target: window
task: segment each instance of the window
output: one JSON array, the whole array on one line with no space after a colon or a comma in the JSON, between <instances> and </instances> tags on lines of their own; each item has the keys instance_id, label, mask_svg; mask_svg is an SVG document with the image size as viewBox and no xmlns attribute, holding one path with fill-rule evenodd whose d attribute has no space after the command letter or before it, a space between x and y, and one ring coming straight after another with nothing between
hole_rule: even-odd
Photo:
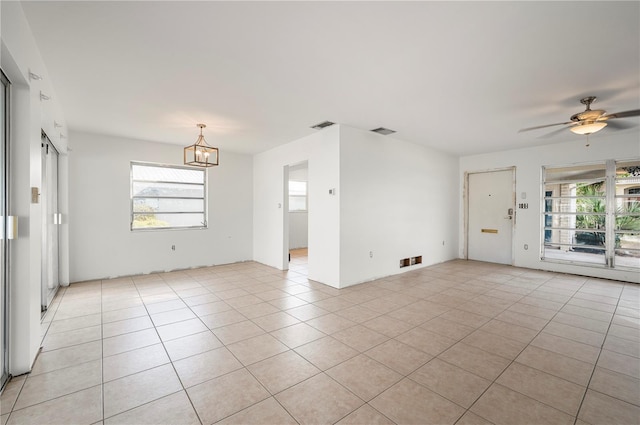
<instances>
[{"instance_id":1,"label":"window","mask_svg":"<svg viewBox=\"0 0 640 425\"><path fill-rule=\"evenodd\" d=\"M542 260L558 260L589 264L598 264L610 267L640 268L640 196L627 189L640 183L640 172L637 176L639 161L628 161L622 162L608 161L604 163L569 167L543 168L544 181L543 186L544 199L543 224L543 239Z\"/></svg>"},{"instance_id":2,"label":"window","mask_svg":"<svg viewBox=\"0 0 640 425\"><path fill-rule=\"evenodd\" d=\"M289 181L289 212L303 212L307 211L307 182L303 181Z\"/></svg>"},{"instance_id":3,"label":"window","mask_svg":"<svg viewBox=\"0 0 640 425\"><path fill-rule=\"evenodd\" d=\"M187 167L135 162L131 162L131 230L156 229L167 229L202 228L207 228L206 205L206 174L205 170Z\"/></svg>"},{"instance_id":4,"label":"window","mask_svg":"<svg viewBox=\"0 0 640 425\"><path fill-rule=\"evenodd\" d=\"M640 161L616 162L615 175L615 237L616 241L614 255L615 265L640 268L640 186Z\"/></svg>"}]
</instances>

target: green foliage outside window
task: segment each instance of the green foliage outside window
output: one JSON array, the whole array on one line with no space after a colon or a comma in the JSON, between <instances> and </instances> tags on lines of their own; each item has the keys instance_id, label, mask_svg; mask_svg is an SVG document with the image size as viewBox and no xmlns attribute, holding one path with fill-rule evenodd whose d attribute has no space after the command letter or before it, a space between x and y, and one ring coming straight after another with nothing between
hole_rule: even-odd
<instances>
[{"instance_id":1,"label":"green foliage outside window","mask_svg":"<svg viewBox=\"0 0 640 425\"><path fill-rule=\"evenodd\" d=\"M587 185L579 185L576 189L576 195L584 198L578 198L576 202L576 211L586 213L596 213L593 215L582 215L578 214L576 217L576 229L586 229L605 230L605 220L606 206L604 189L602 183L596 183ZM640 231L640 202L634 200L627 203L623 206L617 208L616 213L615 230L629 230ZM577 240L581 239L591 245L596 244L601 246L605 245L605 232L581 232L577 234ZM620 248L620 235L616 234L616 248Z\"/></svg>"},{"instance_id":2,"label":"green foliage outside window","mask_svg":"<svg viewBox=\"0 0 640 425\"><path fill-rule=\"evenodd\" d=\"M159 220L156 218L155 209L147 205L138 205L136 208L136 214L134 215L133 228L147 228L168 227L169 223L165 221ZM139 214L139 212L147 213L149 214Z\"/></svg>"}]
</instances>

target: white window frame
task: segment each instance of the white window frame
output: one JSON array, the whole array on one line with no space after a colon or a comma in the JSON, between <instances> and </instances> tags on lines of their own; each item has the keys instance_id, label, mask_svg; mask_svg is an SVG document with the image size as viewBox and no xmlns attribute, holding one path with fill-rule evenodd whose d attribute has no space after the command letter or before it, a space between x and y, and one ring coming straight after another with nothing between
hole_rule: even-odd
<instances>
[{"instance_id":1,"label":"white window frame","mask_svg":"<svg viewBox=\"0 0 640 425\"><path fill-rule=\"evenodd\" d=\"M202 168L179 165L157 163L137 161L130 161L130 231L137 232L171 230L208 229L208 207L207 170ZM164 212L162 214L203 214L203 221L201 225L193 226L174 226L152 227L138 227L134 228L134 216L139 213L134 212L134 200L142 198L171 199L198 199L203 201L203 211L186 211ZM134 182L160 183L175 184L191 184L195 186L202 186L203 190L203 197L190 198L174 197L161 197L139 196L134 196ZM189 183L169 181L135 180L133 176L133 170L135 166L166 168L180 170L198 171L202 173L202 183Z\"/></svg>"},{"instance_id":2,"label":"white window frame","mask_svg":"<svg viewBox=\"0 0 640 425\"><path fill-rule=\"evenodd\" d=\"M627 270L639 270L634 266L623 266L615 264L616 254L616 237L625 233L637 233L636 231L620 230L616 228L616 218L627 214L617 212L616 200L620 198L632 197L640 200L640 195L632 194L616 195L616 179L617 164L639 160L635 158L626 160L609 160L586 164L576 164L565 166L543 166L541 190L542 199L541 206L541 233L540 256L541 261L556 263L565 263L596 267ZM549 214L564 215L596 215L595 213L561 212L554 212L546 211L547 200L561 199L555 196L546 196L547 184L566 183L559 181L546 181L546 170L571 167L579 167L583 165L602 165L605 171L603 183L605 187L605 193L603 197L606 212L597 214L604 217L605 223L605 229L601 231L605 236L606 243L603 252L604 256L602 264L571 259L545 258L545 231L550 230L572 230L558 227L546 226L545 219ZM575 202L580 197L574 196L568 196L563 199L571 199ZM552 243L549 245L564 245L561 243Z\"/></svg>"},{"instance_id":3,"label":"white window frame","mask_svg":"<svg viewBox=\"0 0 640 425\"><path fill-rule=\"evenodd\" d=\"M299 180L289 180L289 186L291 182L300 183L304 183L305 185L305 194L303 195L291 195L290 190L289 188L289 212L294 212L292 213L299 212L308 212L308 183L307 181ZM292 198L304 198L304 209L300 209L292 210L291 208L291 204L290 199Z\"/></svg>"}]
</instances>

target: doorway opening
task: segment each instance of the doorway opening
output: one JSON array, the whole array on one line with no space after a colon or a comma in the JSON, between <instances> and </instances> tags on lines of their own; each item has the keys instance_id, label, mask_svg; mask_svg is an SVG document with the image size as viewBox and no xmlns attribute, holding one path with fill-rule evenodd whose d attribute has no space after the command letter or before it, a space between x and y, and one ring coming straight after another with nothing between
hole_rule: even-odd
<instances>
[{"instance_id":1,"label":"doorway opening","mask_svg":"<svg viewBox=\"0 0 640 425\"><path fill-rule=\"evenodd\" d=\"M297 249L291 249L290 251L289 270L295 272L308 278L308 248L299 248Z\"/></svg>"},{"instance_id":2,"label":"doorway opening","mask_svg":"<svg viewBox=\"0 0 640 425\"><path fill-rule=\"evenodd\" d=\"M287 165L285 175L286 179L285 190L285 227L284 231L285 239L285 251L286 255L285 262L287 265L286 269L308 277L308 226L309 204L308 188L309 184L308 173L308 161L304 161L299 163Z\"/></svg>"},{"instance_id":3,"label":"doorway opening","mask_svg":"<svg viewBox=\"0 0 640 425\"><path fill-rule=\"evenodd\" d=\"M515 166L511 168L466 174L466 255L466 259L512 265L513 261L513 231L515 219Z\"/></svg>"}]
</instances>

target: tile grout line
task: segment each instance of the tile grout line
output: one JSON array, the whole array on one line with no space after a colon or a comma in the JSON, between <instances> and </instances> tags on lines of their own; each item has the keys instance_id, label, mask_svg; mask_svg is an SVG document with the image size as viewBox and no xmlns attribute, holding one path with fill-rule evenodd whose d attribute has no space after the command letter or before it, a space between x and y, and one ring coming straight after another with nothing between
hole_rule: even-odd
<instances>
[{"instance_id":1,"label":"tile grout line","mask_svg":"<svg viewBox=\"0 0 640 425\"><path fill-rule=\"evenodd\" d=\"M143 302L142 306L143 305L151 322L152 322L153 328L156 333L165 353L174 372L176 377L180 383L182 390L187 398L197 418L201 425L203 424L203 421L195 407L185 387L166 348L165 342L161 337L157 329L156 325L151 316L148 310L147 305L140 294L139 296ZM140 292L138 286L134 280L134 285L139 294ZM159 400L167 396L167 395L159 398L148 402L149 403ZM171 288L172 292L174 292L180 299L183 302L177 293ZM135 406L132 410L140 406ZM166 280L162 279L165 283L166 285ZM188 309L193 313L190 308Z\"/></svg>"},{"instance_id":2,"label":"tile grout line","mask_svg":"<svg viewBox=\"0 0 640 425\"><path fill-rule=\"evenodd\" d=\"M470 412L481 417L486 420L490 421L477 413L471 411L472 408L493 385L502 385L496 382L512 364L517 362L516 360L535 338L542 333L544 329L553 319L561 309L560 309L548 320L546 325L538 331L538 332L513 359L498 375L491 383L475 400L458 420L458 421L468 412ZM537 402L566 414L567 413L553 406L548 405L548 404L521 393L506 386L510 390L518 393ZM547 283L554 278L552 276L551 278L540 284L536 289L540 288L546 283ZM579 408L574 419L574 425L579 412ZM571 298L563 304L563 307L568 304ZM587 281L585 280L580 287L581 289ZM574 293L574 294L580 290L578 288ZM585 392L586 394L586 387Z\"/></svg>"},{"instance_id":3,"label":"tile grout line","mask_svg":"<svg viewBox=\"0 0 640 425\"><path fill-rule=\"evenodd\" d=\"M279 403L275 398L276 397L269 392L264 386L253 374L248 368L248 367L243 364L232 351L227 348L227 344L219 340L215 334L212 329L210 329L205 323L205 327L209 330L205 332L209 332L221 342L222 346L218 348L224 347L238 362L242 367L234 370L215 377L202 382L195 385L200 385L204 383L230 374L239 370L246 370L260 385L270 396L253 404L244 408L237 412L231 413L233 414L226 416L228 417L232 416L245 410L271 397L272 397ZM184 391L188 398L193 409L201 423L202 423L200 416L191 399L182 381L173 364L173 361L166 350L166 347L164 347L164 341L161 339L162 344L176 374L182 385ZM244 316L246 320L253 322L252 320L245 316L241 313L233 306L229 305L230 308ZM191 306L187 305L187 306L196 316L201 322L201 316L197 314L191 310ZM200 354L195 354L191 356L185 357L188 358L201 354L203 353L198 353ZM207 289L209 292L215 296L214 292ZM184 302L183 298L176 293L180 299ZM279 353L275 355L267 358L275 357L277 355L283 353ZM219 299L221 301L227 303L223 299ZM287 351L293 351L293 349L286 347L290 349ZM267 332L262 329L266 334L271 334ZM242 340L250 339L251 337ZM267 301L262 300L263 303ZM227 417L219 419L222 420ZM214 350L208 350L209 352ZM250 295L255 295L254 293ZM240 342L239 340L235 342ZM155 329L155 323L154 326ZM220 326L223 327L225 326ZM184 359L179 359L182 360Z\"/></svg>"},{"instance_id":4,"label":"tile grout line","mask_svg":"<svg viewBox=\"0 0 640 425\"><path fill-rule=\"evenodd\" d=\"M276 395L281 393L292 387L297 384L292 385L286 388L275 394L272 394L260 380L254 375L252 371L239 360L231 350L229 350L234 357L243 367L211 379L203 382L207 382L229 374L242 369L246 370L266 392L266 393L270 395L266 398L258 401L242 409L216 421L218 422L237 414L246 410L272 397L287 413L292 418L299 424L299 422L295 418L292 413L287 410L280 402L276 397ZM321 370L320 372L309 377L300 382L303 382L316 376L323 372ZM287 351L279 353L273 356L266 358L268 359L287 352ZM252 365L258 363L263 360L250 364ZM288 351L292 351L294 350L288 347L289 349ZM226 348L226 344L224 347Z\"/></svg>"},{"instance_id":5,"label":"tile grout line","mask_svg":"<svg viewBox=\"0 0 640 425\"><path fill-rule=\"evenodd\" d=\"M427 353L422 350L412 347L426 354L433 357L432 358L418 367L408 374L404 375L405 374L399 374L403 377L399 381L395 382L390 386L382 391L376 397L383 393L404 379L408 379L420 386L423 387L437 395L446 399L465 410L465 411L456 421L456 422L465 415L470 408L465 408L457 403L427 387L426 387L413 379L409 377L417 370L429 363L434 359L439 358L438 356L447 350L448 348L444 350L438 354L433 356L429 353ZM386 335L389 339L376 345L372 347L367 350L368 351L387 342L392 340L402 344L404 343L395 339L396 337L401 335L414 329L418 328L425 329L421 327L421 326L428 322L441 316L453 310L457 310L457 308L443 305L443 306L448 308L448 310L441 313L415 326L400 334L395 337L389 337ZM499 286L507 282L503 282L501 283L494 283L494 287L493 285L492 288L487 288L482 292L474 293L474 297L467 299L461 299L463 304L479 297L486 294L486 293L495 289ZM390 313L404 308L410 305L422 301L434 302L426 299L418 297L419 299L413 303L408 304L400 307L399 308L383 314L379 317L386 315ZM456 287L461 286L473 279L468 279L463 282L456 282ZM357 355L349 359L345 360L340 363L336 365L332 366L332 368L344 363L348 361L357 356ZM375 361L379 363L377 360L372 358L364 352L357 354L360 355L364 355ZM452 288L447 288L434 294L439 294L447 291ZM456 341L454 345L462 341L466 336ZM494 317L486 317L489 319L487 323L490 321L495 319L495 315ZM388 369L394 370L383 364L381 365ZM524 295L517 300L519 301L527 295ZM479 315L484 316L480 314L473 312L468 312L470 313ZM476 331L481 328L476 328L472 333ZM397 291L393 291L397 293L401 293L403 292ZM507 310L508 306L507 308L503 309L503 312ZM369 402L365 402L365 404L369 405ZM467 372L471 373L475 375L476 374L468 371ZM463 310L459 310L467 312L469 311ZM436 302L435 304L442 305ZM532 289L529 293L534 291ZM443 362L445 360L439 359ZM426 328L425 331L429 331ZM363 326L367 327L366 325L362 325ZM466 369L462 369L463 370L467 371ZM541 283L538 287L542 285ZM458 367L460 366L452 365ZM326 374L330 377L332 376ZM479 350L486 351L481 349ZM486 303L481 303L484 304ZM409 322L404 322L407 323ZM456 323L458 322L453 322ZM488 353L491 354L493 353Z\"/></svg>"},{"instance_id":6,"label":"tile grout line","mask_svg":"<svg viewBox=\"0 0 640 425\"><path fill-rule=\"evenodd\" d=\"M231 351L231 353L239 362L239 363L243 365L243 369L245 369L265 390L270 396L270 397L274 398L283 409L293 418L297 421L294 417L280 402L275 396L283 392L292 387L308 380L312 378L321 374L327 375L326 376L330 379L331 379L339 385L344 388L351 393L351 391L338 382L334 380L331 376L324 371L318 368L314 365L319 371L319 372L311 376L280 391L276 394L271 394L271 393L249 369L247 365L246 367ZM265 400L261 400L239 411L227 416L228 417L232 416L245 410ZM291 351L295 353L297 355L301 356L301 358L305 358L302 355L295 351L295 348L292 348L287 346L288 350L286 351ZM265 360L272 358L283 353L278 353L261 360L252 364L258 363ZM300 323L304 323L310 326L307 322L309 321L307 320L303 320L297 319L301 321L300 322ZM303 300L307 303L304 305L313 305L313 303L305 300ZM321 338L323 338L331 335L327 334L318 329L322 333L326 335ZM331 312L326 312L328 313L317 317L321 317L325 315L331 314ZM353 357L348 358L350 359L345 360L339 364L343 363L353 358ZM269 335L272 333L270 332L266 332L265 330L265 334ZM222 375L221 376L227 375L230 373L235 372L233 371ZM308 359L304 359L306 361L313 365ZM356 323L351 327L359 325L359 323ZM362 400L364 404L368 404L369 403ZM286 310L280 310L281 312L285 312L286 314ZM389 339L385 341L377 345L379 345L383 343L388 341ZM227 345L223 343L223 345L226 349ZM232 307L233 309L237 311L236 307ZM248 318L247 319L252 322L253 322L253 320ZM348 412L347 416L352 413L353 412ZM363 354L365 353L358 353L358 355ZM316 318L315 316L314 318L308 320L310 320L312 320ZM307 343L311 343L314 341L310 341ZM218 378L217 376L216 378L212 378L211 380ZM360 399L360 397L353 395ZM318 328L316 328L312 326L316 330ZM331 367L334 367L338 365L335 365ZM294 295L289 294L293 297ZM290 326L286 326L284 328L288 327ZM292 326L294 325L289 325ZM241 369L236 369L239 370Z\"/></svg>"},{"instance_id":7,"label":"tile grout line","mask_svg":"<svg viewBox=\"0 0 640 425\"><path fill-rule=\"evenodd\" d=\"M496 286L489 288L486 289L482 292L477 292L471 291L469 292L476 294L471 298L463 301L463 303L465 303L487 294L489 292L500 289L500 285L505 285L508 281L506 282L501 282L495 283ZM530 296L532 292L534 292L543 286L551 280L553 279L553 277L549 279L548 279L543 283L537 284L539 285L535 288L537 289L530 290L527 294L523 295L517 300L513 302L511 302L511 306L512 305L519 302L524 298ZM429 301L427 299L423 297L406 294L403 291L399 290L392 290L394 293L399 294L407 295L416 299L417 300L413 302L425 301ZM161 275L160 274L160 278L171 288L172 292L176 294L181 301L184 302L184 298L177 293L175 288L171 285L170 281L165 280L163 276ZM439 315L432 317L425 321L413 327L406 331L404 332L407 332L413 329L420 327L426 323L446 313L447 312L444 312ZM452 281L453 284L458 288L469 282L474 279L468 277L464 282ZM551 319L547 320L547 324L542 328L540 329L536 335L539 335L546 327L558 314L561 310L557 310ZM387 338L386 340L368 349L367 351L391 340L395 340L395 337L390 337L384 334L381 335L383 335ZM403 308L405 308L409 305L414 304L410 303L399 307L395 310L382 314L376 317L380 317L386 315L393 312L393 311L400 310ZM173 367L173 362L168 354L168 353L165 346L165 341L163 341L161 337L160 339L160 343L161 342L170 362L171 362ZM570 298L563 304L563 307L567 305L571 300L575 298L577 293L579 289L575 291L574 292ZM608 328L606 333L605 334L605 339L613 322L613 318L615 317L615 311L614 309L614 314L611 319L610 319ZM322 373L326 375L331 379L335 381L335 379L334 379L324 371L320 370L321 371L314 375L306 379L310 379L314 376L316 376L321 373ZM102 334L101 342L103 345L103 353L102 360L104 360L104 335L101 328L101 336ZM391 282L383 282L384 285L377 285L377 287L388 290L388 285L386 284ZM104 362L102 362L102 385L104 388ZM509 366L515 362L515 358L511 362L496 379L496 380L507 370ZM314 301L314 302L306 301L305 299L305 305L315 305L315 301L316 302L322 301L323 300ZM263 284L271 286L273 288L279 290L283 290L278 286L272 286L270 283L266 282ZM619 305L622 295L619 295L617 300L616 309L620 306ZM430 294L430 296L436 294L443 293L441 292L445 292L449 289L442 289L434 294ZM317 289L311 286L307 286L309 289L310 290L306 292L311 292L317 290ZM362 352L361 353L359 349L356 355L357 356L363 354L368 357L368 356L366 352ZM254 405L258 403L255 403L243 409L238 412L232 413L235 414L245 410ZM47 328L47 333L50 329L50 327L53 322L54 317L53 317ZM248 366L242 366L242 368L246 369L255 379L255 376L248 370ZM147 311L147 317L151 317L146 307L146 305L143 301L144 308L145 306L145 311ZM494 320L501 320L496 318L495 314L494 316L489 318L489 321ZM604 341L600 348L600 353L599 351L598 360L602 352ZM589 383L590 383L592 377L595 372L595 367L594 365L594 370L592 370L591 376L589 380ZM366 327L367 329L371 329L361 323L355 323L353 326L361 325ZM136 287L136 291L137 291L139 295L140 293L137 285L134 280L133 283ZM339 295L331 294L326 294L330 296L327 299L338 296ZM102 285L105 283L103 281L101 284L101 299L102 297L102 292L104 288ZM525 349L530 346L530 341L520 352L520 353ZM446 310L449 311L455 309L455 307L453 307L445 306L450 310ZM154 329L158 335L157 328L153 322L152 322ZM363 301L361 302L353 305L360 305L365 303L368 301ZM279 309L279 312L285 312L286 314L286 310L282 310L280 307L276 307ZM103 394L103 415L104 417L104 391ZM412 372L407 375L400 374L405 378L407 378ZM272 332L268 332L263 329L262 329L268 336ZM421 366L420 367L424 366L424 364L426 364L434 358L438 358L435 356L427 362L425 363ZM580 407L574 421L575 422L577 422L577 418L581 405ZM585 286L586 282L585 280L580 287L581 288ZM288 351L293 351L295 352L295 348L289 348ZM173 369L179 379L180 379L175 368L175 366ZM351 359L352 358L345 360L338 364L338 365L341 364ZM243 287L249 287L249 284L244 284L244 282L242 288ZM60 308L61 303L57 303L59 304L56 307L56 313L59 306ZM583 398L582 400L583 402L586 395L586 389L584 395L583 393ZM329 311L325 314L331 314L336 312L330 311ZM191 403L192 407L196 413L197 414L195 407L194 408L193 403ZM186 305L186 307L190 309L193 312L190 305ZM212 330L207 327L208 330L205 332L211 332L212 334ZM157 400L152 400L152 401L142 404L142 405L150 403ZM302 321L299 323L304 323L308 325L307 321ZM101 303L101 317L103 312L102 309L102 301ZM456 342L458 342L462 341L465 337L463 337ZM186 392L186 390L182 384L182 390ZM514 275L511 279L512 280L518 277ZM254 292L250 292L251 296L256 294ZM208 291L213 294L213 293L208 287L207 290ZM102 322L102 316L101 318L101 326L105 325ZM230 307L234 310L236 311L238 310L234 307ZM510 307L508 307L501 311L506 311ZM197 318L201 319L201 316L200 316L196 314ZM279 354L283 353L279 353L269 357L267 359ZM226 348L228 346L223 343L222 345ZM246 318L250 321L253 322L253 319ZM500 300L503 298L495 297L493 297ZM419 285L417 284L413 284L411 287ZM231 353L237 360L237 357L231 352ZM127 411L135 409L137 406L133 408L128 410ZM331 334L327 334L327 336L332 337ZM488 303L486 304L488 305L492 305L494 304ZM474 330L477 330L483 328L481 327L476 329ZM389 368L389 367L383 364L384 367ZM343 385L336 381L338 384L342 386ZM200 283L199 282L200 286L205 287ZM389 389L388 388L382 391L383 392ZM471 407L464 412L469 411ZM195 280L192 276L191 279L195 281ZM534 304L531 305L536 307L538 307ZM471 312L469 313L477 314L479 313L476 313ZM367 402L365 402L366 405L370 404ZM266 302L268 301L262 300L262 302ZM372 331L377 332L373 328ZM258 381L262 386L262 384L258 379ZM290 387L287 388L289 388L298 384L295 384ZM377 362L377 360L373 359L372 360ZM275 398L274 394L271 397ZM243 280L239 280L240 283L240 281L245 282ZM589 384L587 384L587 390L589 385ZM527 398L529 396L523 395ZM321 317L325 315L324 313L322 316L317 317ZM259 361L266 360L266 359L263 359ZM331 367L333 367L338 366L336 365L335 365ZM289 294L289 296L294 296L290 294ZM542 298L543 301L546 298ZM511 300L505 300L508 301L513 301ZM314 341L310 341L309 343L313 342ZM165 395L164 397L168 396L169 395ZM263 399L259 402L264 401ZM283 408L285 407L280 404ZM348 413L347 416L350 414L352 413ZM297 284L301 284L301 283L295 283ZM479 349L480 350L484 351L485 350ZM296 353L296 354L300 355L297 352ZM540 403L545 404L545 403L540 402ZM559 409L554 408L554 409L559 410ZM550 301L554 301L552 300L547 300ZM171 322L174 323L178 323L176 322ZM63 348L67 348L65 347L60 347ZM465 311L467 310L463 310L461 311ZM263 316L259 316L257 317L261 317ZM310 319L308 320L312 320L314 319ZM508 323L510 322L506 322L504 323ZM597 361L596 359L596 363L597 365ZM238 369L236 370L240 370L242 369ZM26 379L25 377L25 381L26 383ZM24 388L24 384L23 382L23 386ZM267 392L270 394L268 390ZM119 413L123 413L125 412L121 412ZM246 340L246 337L245 339L242 340ZM304 356L300 356L303 357L304 359ZM181 379L180 382L182 383ZM395 385L394 383L392 386ZM258 282L260 282L259 279ZM140 294L139 297L141 297ZM242 364L242 362L239 363ZM246 275L249 276L251 275ZM379 296L378 299L380 298ZM534 317L536 316L531 316ZM517 324L512 324L515 325ZM568 325L571 326L573 325ZM54 351L56 350L51 350ZM129 376L131 375L126 375ZM214 379L216 378L211 378ZM560 378L563 379L565 378ZM495 384L495 379L494 382ZM305 381L300 381L303 382ZM21 390L22 392L22 387ZM60 397L55 397L58 398ZM302 283L305 286L304 284Z\"/></svg>"},{"instance_id":8,"label":"tile grout line","mask_svg":"<svg viewBox=\"0 0 640 425\"><path fill-rule=\"evenodd\" d=\"M102 290L102 285L101 287L101 292ZM61 347L64 348L66 347ZM55 397L58 398L60 397ZM62 397L62 396L61 395L61 397Z\"/></svg>"},{"instance_id":9,"label":"tile grout line","mask_svg":"<svg viewBox=\"0 0 640 425\"><path fill-rule=\"evenodd\" d=\"M31 377L31 372L28 372L23 375L26 375L22 383L14 401L11 406L10 411L7 418L7 424L14 412L22 410L45 403L51 400L57 399L65 396L69 394L66 394L36 403L32 405L26 406L21 409L14 409L26 384L28 379ZM54 314L50 323L52 323L60 303L62 299L66 293L66 287L64 291L60 296L61 298L56 307ZM41 344L43 343L45 336L42 336ZM78 390L71 393L72 394L76 393L83 390ZM54 299L59 295L54 296ZM37 361L38 355L35 361Z\"/></svg>"},{"instance_id":10,"label":"tile grout line","mask_svg":"<svg viewBox=\"0 0 640 425\"><path fill-rule=\"evenodd\" d=\"M500 385L496 383L496 382L503 373L514 363L516 358L529 346L530 342L525 345L525 346L504 369L500 373L487 387L471 404L468 408L466 408L464 413L457 419L455 423L457 423L469 412L482 418L490 422L489 420L476 413L471 411L471 409L480 398L495 384ZM520 301L531 293L533 292L542 286L547 282L553 278L549 278L551 279L548 279L544 282L538 285L535 289L531 290L528 294L522 297L517 301L511 305L515 304ZM473 374L477 376L479 376L474 373L467 370L463 368L461 368L461 369ZM497 355L496 354L487 352L487 351L477 347L474 347L491 354ZM443 359L439 359L449 364L452 364ZM542 332L543 327L536 335L536 336L541 332ZM499 320L494 317L492 320ZM508 308L504 310L503 311L503 312L508 310ZM454 365L453 366L459 367L461 366ZM481 327L476 329L481 329L482 325ZM463 338L458 342L461 342ZM487 378L482 378L485 379Z\"/></svg>"},{"instance_id":11,"label":"tile grout line","mask_svg":"<svg viewBox=\"0 0 640 425\"><path fill-rule=\"evenodd\" d=\"M592 371L590 375L587 383L586 388L579 405L574 422L574 425L577 425L578 418L588 391L592 380L596 370L601 355L604 348L604 345L615 316L615 311L617 311L623 291L622 290L619 296L616 304L616 308L613 313L606 332L599 351Z\"/></svg>"}]
</instances>

